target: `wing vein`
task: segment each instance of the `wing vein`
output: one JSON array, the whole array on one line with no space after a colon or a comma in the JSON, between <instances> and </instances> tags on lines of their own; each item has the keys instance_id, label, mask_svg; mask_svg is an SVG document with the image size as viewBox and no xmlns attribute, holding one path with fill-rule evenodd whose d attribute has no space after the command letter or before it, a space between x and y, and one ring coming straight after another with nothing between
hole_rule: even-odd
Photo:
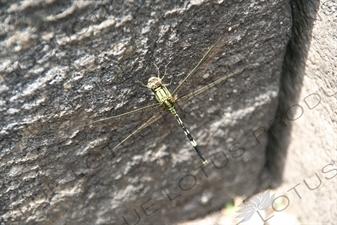
<instances>
[{"instance_id":1,"label":"wing vein","mask_svg":"<svg viewBox=\"0 0 337 225\"><path fill-rule=\"evenodd\" d=\"M124 113L114 116L101 119L93 121L93 123L101 122L104 121L112 119L117 119L121 117L127 116L131 116L130 115L146 111L150 109L159 107L160 105L160 103L157 103L153 104L143 107L137 109Z\"/></svg>"},{"instance_id":2,"label":"wing vein","mask_svg":"<svg viewBox=\"0 0 337 225\"><path fill-rule=\"evenodd\" d=\"M201 59L197 64L179 84L174 90L172 93L172 95L176 94L185 82L196 70L200 65L207 57L211 51L214 47L214 46L218 44L222 38L219 38L207 51Z\"/></svg>"},{"instance_id":3,"label":"wing vein","mask_svg":"<svg viewBox=\"0 0 337 225\"><path fill-rule=\"evenodd\" d=\"M118 147L124 143L126 141L132 136L137 133L141 130L148 126L160 118L160 111L157 112L149 119L139 127L130 134L120 142L114 147L113 148L112 150L116 149Z\"/></svg>"}]
</instances>

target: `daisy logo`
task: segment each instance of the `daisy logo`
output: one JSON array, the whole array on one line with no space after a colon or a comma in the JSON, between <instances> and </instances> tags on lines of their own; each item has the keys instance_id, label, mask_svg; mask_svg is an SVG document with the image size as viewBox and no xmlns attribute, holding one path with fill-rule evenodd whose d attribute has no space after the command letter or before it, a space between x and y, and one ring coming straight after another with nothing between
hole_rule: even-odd
<instances>
[{"instance_id":1,"label":"daisy logo","mask_svg":"<svg viewBox=\"0 0 337 225\"><path fill-rule=\"evenodd\" d=\"M242 220L237 224L248 221L254 214L255 213L259 213L257 214L261 217L262 221L263 219L259 211L260 210L266 210L272 207L272 206L274 199L275 194L271 195L269 191L255 196L239 205L240 206L237 206L242 208L235 212L241 214L236 217L238 218L242 218Z\"/></svg>"}]
</instances>

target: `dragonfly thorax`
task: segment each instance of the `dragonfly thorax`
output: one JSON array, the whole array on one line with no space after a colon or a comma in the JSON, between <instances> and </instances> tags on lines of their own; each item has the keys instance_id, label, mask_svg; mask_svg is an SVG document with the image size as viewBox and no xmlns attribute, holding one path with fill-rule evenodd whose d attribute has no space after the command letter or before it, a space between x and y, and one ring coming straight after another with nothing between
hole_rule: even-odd
<instances>
[{"instance_id":1,"label":"dragonfly thorax","mask_svg":"<svg viewBox=\"0 0 337 225\"><path fill-rule=\"evenodd\" d=\"M153 90L162 85L162 82L160 78L158 77L150 77L148 80L147 87L152 90Z\"/></svg>"}]
</instances>

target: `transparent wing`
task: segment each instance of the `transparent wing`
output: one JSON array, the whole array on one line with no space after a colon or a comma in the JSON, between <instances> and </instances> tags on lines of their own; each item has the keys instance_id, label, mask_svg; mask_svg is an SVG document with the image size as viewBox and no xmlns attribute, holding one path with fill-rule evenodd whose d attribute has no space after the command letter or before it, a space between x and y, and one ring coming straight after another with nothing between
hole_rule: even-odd
<instances>
[{"instance_id":1,"label":"transparent wing","mask_svg":"<svg viewBox=\"0 0 337 225\"><path fill-rule=\"evenodd\" d=\"M161 117L160 111L159 111L157 112L153 115L153 116L140 126L136 129L134 131L121 141L115 146L114 146L112 150L113 150L120 146L121 145L131 137L137 133L151 124L157 120Z\"/></svg>"},{"instance_id":2,"label":"transparent wing","mask_svg":"<svg viewBox=\"0 0 337 225\"><path fill-rule=\"evenodd\" d=\"M179 84L174 90L172 93L172 95L174 95L178 93L181 88L182 88L184 84L198 68L206 59L212 51L214 48L216 46L222 42L220 41L224 38L219 38L216 42L216 43L211 46L206 52L199 62L196 65L188 74Z\"/></svg>"},{"instance_id":3,"label":"transparent wing","mask_svg":"<svg viewBox=\"0 0 337 225\"><path fill-rule=\"evenodd\" d=\"M118 127L127 127L132 128L129 130L133 130L131 134L130 134L116 145L112 148L115 149L121 145L125 142L131 137L136 134L140 131L148 126L155 121L160 118L161 107L159 103L156 103L127 112L114 116L96 120L91 123L96 123L104 121L113 120L114 120L114 122L113 126ZM144 121L147 119L145 118L150 118L148 120L136 129L133 125L139 121ZM142 114L143 113L151 109L155 112L146 113L146 115ZM152 113L153 117L149 117Z\"/></svg>"},{"instance_id":4,"label":"transparent wing","mask_svg":"<svg viewBox=\"0 0 337 225\"><path fill-rule=\"evenodd\" d=\"M178 101L183 101L188 100L206 91L220 83L224 82L230 78L231 77L237 74L242 73L244 69L242 69L239 71L233 72L222 77L213 82L210 83L205 86L194 91L193 92L178 98Z\"/></svg>"},{"instance_id":5,"label":"transparent wing","mask_svg":"<svg viewBox=\"0 0 337 225\"><path fill-rule=\"evenodd\" d=\"M151 109L155 110L160 108L160 103L157 103L153 104L143 107L137 109L124 113L114 116L101 119L99 119L92 122L95 123L96 123L113 119L120 119L124 117L129 116L146 111Z\"/></svg>"}]
</instances>

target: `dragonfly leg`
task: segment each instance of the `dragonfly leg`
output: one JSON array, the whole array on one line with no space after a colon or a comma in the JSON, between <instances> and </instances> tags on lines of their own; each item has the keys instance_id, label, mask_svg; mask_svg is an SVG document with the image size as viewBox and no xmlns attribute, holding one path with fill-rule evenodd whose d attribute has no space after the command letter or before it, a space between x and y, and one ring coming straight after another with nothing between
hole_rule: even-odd
<instances>
[{"instance_id":1,"label":"dragonfly leg","mask_svg":"<svg viewBox=\"0 0 337 225\"><path fill-rule=\"evenodd\" d=\"M164 67L164 73L162 77L159 77L160 75L159 71L159 67L156 65L155 65L158 71L158 77L162 80L163 80L166 75L167 67L171 62L167 63ZM172 77L170 82L169 86L170 85L172 81ZM165 85L167 85L166 83Z\"/></svg>"},{"instance_id":2,"label":"dragonfly leg","mask_svg":"<svg viewBox=\"0 0 337 225\"><path fill-rule=\"evenodd\" d=\"M164 67L164 73L163 77L160 78L163 80L166 74L167 68L167 67L170 63L171 62L167 63ZM171 79L171 81L172 81L172 80Z\"/></svg>"},{"instance_id":3,"label":"dragonfly leg","mask_svg":"<svg viewBox=\"0 0 337 225\"><path fill-rule=\"evenodd\" d=\"M142 82L143 81L137 80L136 83L138 83L142 85L142 86L147 88L147 85Z\"/></svg>"},{"instance_id":4,"label":"dragonfly leg","mask_svg":"<svg viewBox=\"0 0 337 225\"><path fill-rule=\"evenodd\" d=\"M173 76L170 80L170 83L168 84L164 83L166 84L162 83L164 84L162 85L169 86L172 84ZM162 78L161 77L161 79L162 79Z\"/></svg>"},{"instance_id":5,"label":"dragonfly leg","mask_svg":"<svg viewBox=\"0 0 337 225\"><path fill-rule=\"evenodd\" d=\"M160 72L159 68L156 64L155 62L153 63L157 70L157 77L160 78Z\"/></svg>"}]
</instances>

